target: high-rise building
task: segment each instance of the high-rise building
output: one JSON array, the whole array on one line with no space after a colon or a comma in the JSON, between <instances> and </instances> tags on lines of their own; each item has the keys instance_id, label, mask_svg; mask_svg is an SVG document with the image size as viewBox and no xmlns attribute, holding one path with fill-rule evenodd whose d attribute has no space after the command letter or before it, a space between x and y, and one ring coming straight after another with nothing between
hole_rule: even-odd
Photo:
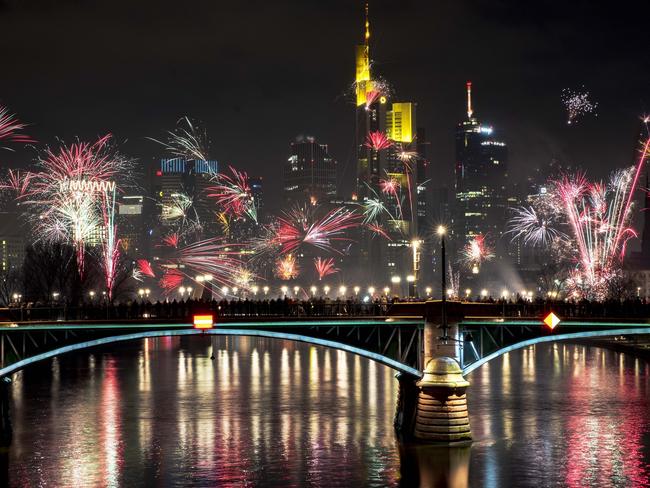
<instances>
[{"instance_id":1,"label":"high-rise building","mask_svg":"<svg viewBox=\"0 0 650 488\"><path fill-rule=\"evenodd\" d=\"M336 196L336 161L329 155L327 145L318 143L313 137L299 136L291 145L291 154L285 163L283 175L284 183L284 195L286 204L309 202L313 204L330 200Z\"/></svg>"},{"instance_id":2,"label":"high-rise building","mask_svg":"<svg viewBox=\"0 0 650 488\"><path fill-rule=\"evenodd\" d=\"M358 262L361 268L368 271L373 282L385 282L393 276L399 276L403 279L414 272L412 249L412 241L418 234L418 190L416 132L416 103L391 100L391 95L384 82L372 76L370 58L370 26L366 4L364 42L356 48L356 75L355 79L356 119L357 179L353 199L362 204L370 199L380 200L387 210L380 215L376 223L387 233L388 240L367 229L362 231L360 236Z\"/></svg>"},{"instance_id":3,"label":"high-rise building","mask_svg":"<svg viewBox=\"0 0 650 488\"><path fill-rule=\"evenodd\" d=\"M458 125L456 135L455 192L455 209L452 228L454 241L458 250L462 248L472 237L481 234L497 246L505 229L507 217L508 153L506 143L495 136L493 127L481 124L473 113L471 91L472 83L467 82L467 118ZM497 254L501 253L498 246Z\"/></svg>"},{"instance_id":4,"label":"high-rise building","mask_svg":"<svg viewBox=\"0 0 650 488\"><path fill-rule=\"evenodd\" d=\"M145 218L145 199L144 195L121 195L117 204L117 214L116 218L122 247L126 254L132 256L149 256L150 249L146 247L148 227Z\"/></svg>"},{"instance_id":5,"label":"high-rise building","mask_svg":"<svg viewBox=\"0 0 650 488\"><path fill-rule=\"evenodd\" d=\"M152 186L153 194L160 207L160 214L162 222L168 221L179 204L184 205L183 201L190 203L187 208L190 218L198 220L205 233L210 234L216 230L217 223L214 214L214 204L206 195L208 187L212 185L210 178L218 172L218 161L192 160L186 160L182 158L161 159L159 168L155 170Z\"/></svg>"},{"instance_id":6,"label":"high-rise building","mask_svg":"<svg viewBox=\"0 0 650 488\"><path fill-rule=\"evenodd\" d=\"M249 177L249 184L252 197L257 210L258 221L262 221L264 216L264 210L265 210L263 194L263 177Z\"/></svg>"}]
</instances>

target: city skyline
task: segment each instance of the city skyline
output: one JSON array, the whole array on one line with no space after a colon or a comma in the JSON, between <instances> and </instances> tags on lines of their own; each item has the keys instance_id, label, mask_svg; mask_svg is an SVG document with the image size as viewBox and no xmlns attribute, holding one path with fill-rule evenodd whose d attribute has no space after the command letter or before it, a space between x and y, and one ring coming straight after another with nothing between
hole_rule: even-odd
<instances>
[{"instance_id":1,"label":"city skyline","mask_svg":"<svg viewBox=\"0 0 650 488\"><path fill-rule=\"evenodd\" d=\"M185 12L176 19L181 26L195 21L196 32L187 39L177 30L161 49L141 40L171 19L172 6L162 2L151 25L136 30L127 24L121 38L108 42L97 35L88 40L94 56L78 45L75 52L91 64L79 73L74 55L61 57L54 54L73 40L58 35L51 46L31 43L33 29L56 29L57 22L44 22L49 15L85 33L84 19L105 9L109 20L120 20L120 7L67 4L57 7L44 2L33 2L30 9L13 2L4 2L0 15L3 35L10 36L18 29L6 57L29 81L42 79L28 73L57 73L57 86L29 86L4 78L0 82L1 101L31 124L30 133L43 144L54 144L57 136L69 142L76 136L90 139L101 132L112 131L118 140L127 141L123 150L145 162L160 158L160 150L146 139L172 126L179 117L187 115L202 121L212 138L214 159L264 177L270 190L281 188L281 178L270 168L279 167L289 154L288 142L300 134L310 134L329 146L332 157L339 161L341 191L351 193L350 176L354 175L353 103L344 95L353 78L353 46L361 41L363 5L337 3L324 10L313 4L284 4L254 9L246 16L237 50L229 50L228 29L207 29L211 22L223 27L228 18L239 13L239 7L220 8L218 13L205 7ZM639 33L630 25L587 26L568 23L574 7L561 7L551 2L539 16L526 7L510 12L507 2L491 9L479 4L443 5L439 13L429 6L413 2L395 14L387 1L370 4L370 16L377 35L372 37L373 70L392 83L399 98L418 102L418 124L426 128L430 142L429 159L448 185L453 181L453 130L464 111L464 83L473 80L476 116L498 127L507 136L513 180L521 180L528 167L539 167L555 157L572 164L580 164L596 178L605 177L610 168L626 166L632 161L638 117L643 115L646 74L636 68L648 57L640 50ZM598 103L598 117L584 117L577 125L567 126L561 100L562 88L580 89L584 85ZM288 40L279 35L264 43L257 40L274 25L281 30L289 10L293 19L313 15L317 28L292 48L299 56L281 48ZM465 25L475 34L498 25L486 46L470 48L461 36L449 36L457 42L431 45L442 34L458 34ZM183 75L174 67L158 74L155 68L163 53L180 62L172 65L195 67L201 76ZM568 55L587 48L569 70L567 57L556 56L557 38L569 38ZM517 49L504 50L518 25L531 27L531 40L525 39ZM581 65L599 55L603 72L580 72ZM10 159L20 165L28 164L33 152L21 148ZM636 10L632 1L611 12L614 20ZM327 44L318 38L324 28L336 26L345 35L327 36ZM616 66L619 82L603 87L601 80ZM593 5L583 13L586 20L594 20L603 5ZM547 74L528 72L527 54L534 55L536 71L548 70ZM505 76L513 60L522 58L522 68ZM504 54L485 56L473 49L495 49ZM435 24L443 19L458 19L458 27ZM144 15L146 4L133 6L133 16ZM268 191L270 205L277 206L280 199ZM147 58L147 71L133 64ZM259 144L242 144L243 137L255 139ZM269 70L273 62L290 69ZM214 47L215 59L202 54ZM291 121L275 125L269 118ZM622 55L613 46L627 46ZM618 103L610 102L615 88ZM407 17L415 31L404 26ZM129 49L117 47L130 40ZM31 61L30 52L42 56Z\"/></svg>"}]
</instances>

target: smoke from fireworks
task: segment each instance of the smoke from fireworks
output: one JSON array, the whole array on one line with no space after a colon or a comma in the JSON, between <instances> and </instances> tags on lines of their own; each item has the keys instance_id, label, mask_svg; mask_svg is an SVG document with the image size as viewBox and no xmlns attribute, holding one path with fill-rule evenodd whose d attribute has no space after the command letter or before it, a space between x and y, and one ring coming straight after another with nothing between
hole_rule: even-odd
<instances>
[{"instance_id":1,"label":"smoke from fireworks","mask_svg":"<svg viewBox=\"0 0 650 488\"><path fill-rule=\"evenodd\" d=\"M390 148L394 144L383 132L379 131L375 131L367 133L366 139L365 146L374 150L379 151Z\"/></svg>"},{"instance_id":2,"label":"smoke from fireworks","mask_svg":"<svg viewBox=\"0 0 650 488\"><path fill-rule=\"evenodd\" d=\"M578 122L579 118L589 114L597 115L595 111L598 105L597 101L593 103L589 100L590 95L589 92L575 92L570 89L566 88L563 89L561 99L566 111L567 117L567 124L571 125Z\"/></svg>"},{"instance_id":3,"label":"smoke from fireworks","mask_svg":"<svg viewBox=\"0 0 650 488\"><path fill-rule=\"evenodd\" d=\"M162 141L152 138L148 139L162 145L171 155L189 160L209 160L209 141L206 131L199 127L195 126L187 116L180 118L177 122L177 127L173 130L167 132L168 136L167 141Z\"/></svg>"},{"instance_id":4,"label":"smoke from fireworks","mask_svg":"<svg viewBox=\"0 0 650 488\"><path fill-rule=\"evenodd\" d=\"M257 223L257 209L248 180L248 175L244 172L240 172L232 167L229 167L231 175L224 174L220 173L214 176L213 180L216 184L208 188L208 197L214 198L225 213L238 217L246 216Z\"/></svg>"},{"instance_id":5,"label":"smoke from fireworks","mask_svg":"<svg viewBox=\"0 0 650 488\"><path fill-rule=\"evenodd\" d=\"M325 277L338 272L339 271L334 265L334 259L332 258L323 259L320 257L314 258L314 265L320 281Z\"/></svg>"}]
</instances>

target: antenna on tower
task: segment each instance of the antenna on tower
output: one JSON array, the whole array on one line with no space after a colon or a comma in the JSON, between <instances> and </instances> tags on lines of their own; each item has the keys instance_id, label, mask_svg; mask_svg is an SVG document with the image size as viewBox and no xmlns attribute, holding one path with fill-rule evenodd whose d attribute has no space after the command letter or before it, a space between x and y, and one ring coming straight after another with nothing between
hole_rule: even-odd
<instances>
[{"instance_id":1,"label":"antenna on tower","mask_svg":"<svg viewBox=\"0 0 650 488\"><path fill-rule=\"evenodd\" d=\"M367 47L369 43L370 33L369 12L369 4L367 1L365 4L365 33L364 42L366 46Z\"/></svg>"},{"instance_id":2,"label":"antenna on tower","mask_svg":"<svg viewBox=\"0 0 650 488\"><path fill-rule=\"evenodd\" d=\"M467 96L467 111L468 119L471 119L473 114L471 95L471 89L472 85L471 81L466 82Z\"/></svg>"}]
</instances>

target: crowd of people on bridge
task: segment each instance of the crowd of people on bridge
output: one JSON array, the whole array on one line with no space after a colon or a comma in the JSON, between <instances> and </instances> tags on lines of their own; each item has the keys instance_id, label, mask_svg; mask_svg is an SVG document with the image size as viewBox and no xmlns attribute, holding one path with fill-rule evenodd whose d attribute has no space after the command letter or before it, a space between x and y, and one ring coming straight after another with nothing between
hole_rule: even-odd
<instances>
[{"instance_id":1,"label":"crowd of people on bridge","mask_svg":"<svg viewBox=\"0 0 650 488\"><path fill-rule=\"evenodd\" d=\"M211 300L187 298L152 302L147 299L138 299L112 304L105 302L88 302L78 306L70 304L15 304L0 311L0 321L71 320L137 320L146 319L191 321L192 316L197 313L211 313L216 317L232 318L245 317L315 317L352 316L385 316L395 302L418 301L423 299L390 297L383 295L368 299L360 299L355 296L334 298L316 297L300 299L287 296L275 298L252 299L246 298ZM650 302L640 299L612 300L601 302L582 300L577 301L571 300L529 299L522 296L516 296L509 299L496 299L486 297L476 301L495 305L495 312L505 317L540 317L551 311L563 318L589 317L650 318Z\"/></svg>"}]
</instances>

